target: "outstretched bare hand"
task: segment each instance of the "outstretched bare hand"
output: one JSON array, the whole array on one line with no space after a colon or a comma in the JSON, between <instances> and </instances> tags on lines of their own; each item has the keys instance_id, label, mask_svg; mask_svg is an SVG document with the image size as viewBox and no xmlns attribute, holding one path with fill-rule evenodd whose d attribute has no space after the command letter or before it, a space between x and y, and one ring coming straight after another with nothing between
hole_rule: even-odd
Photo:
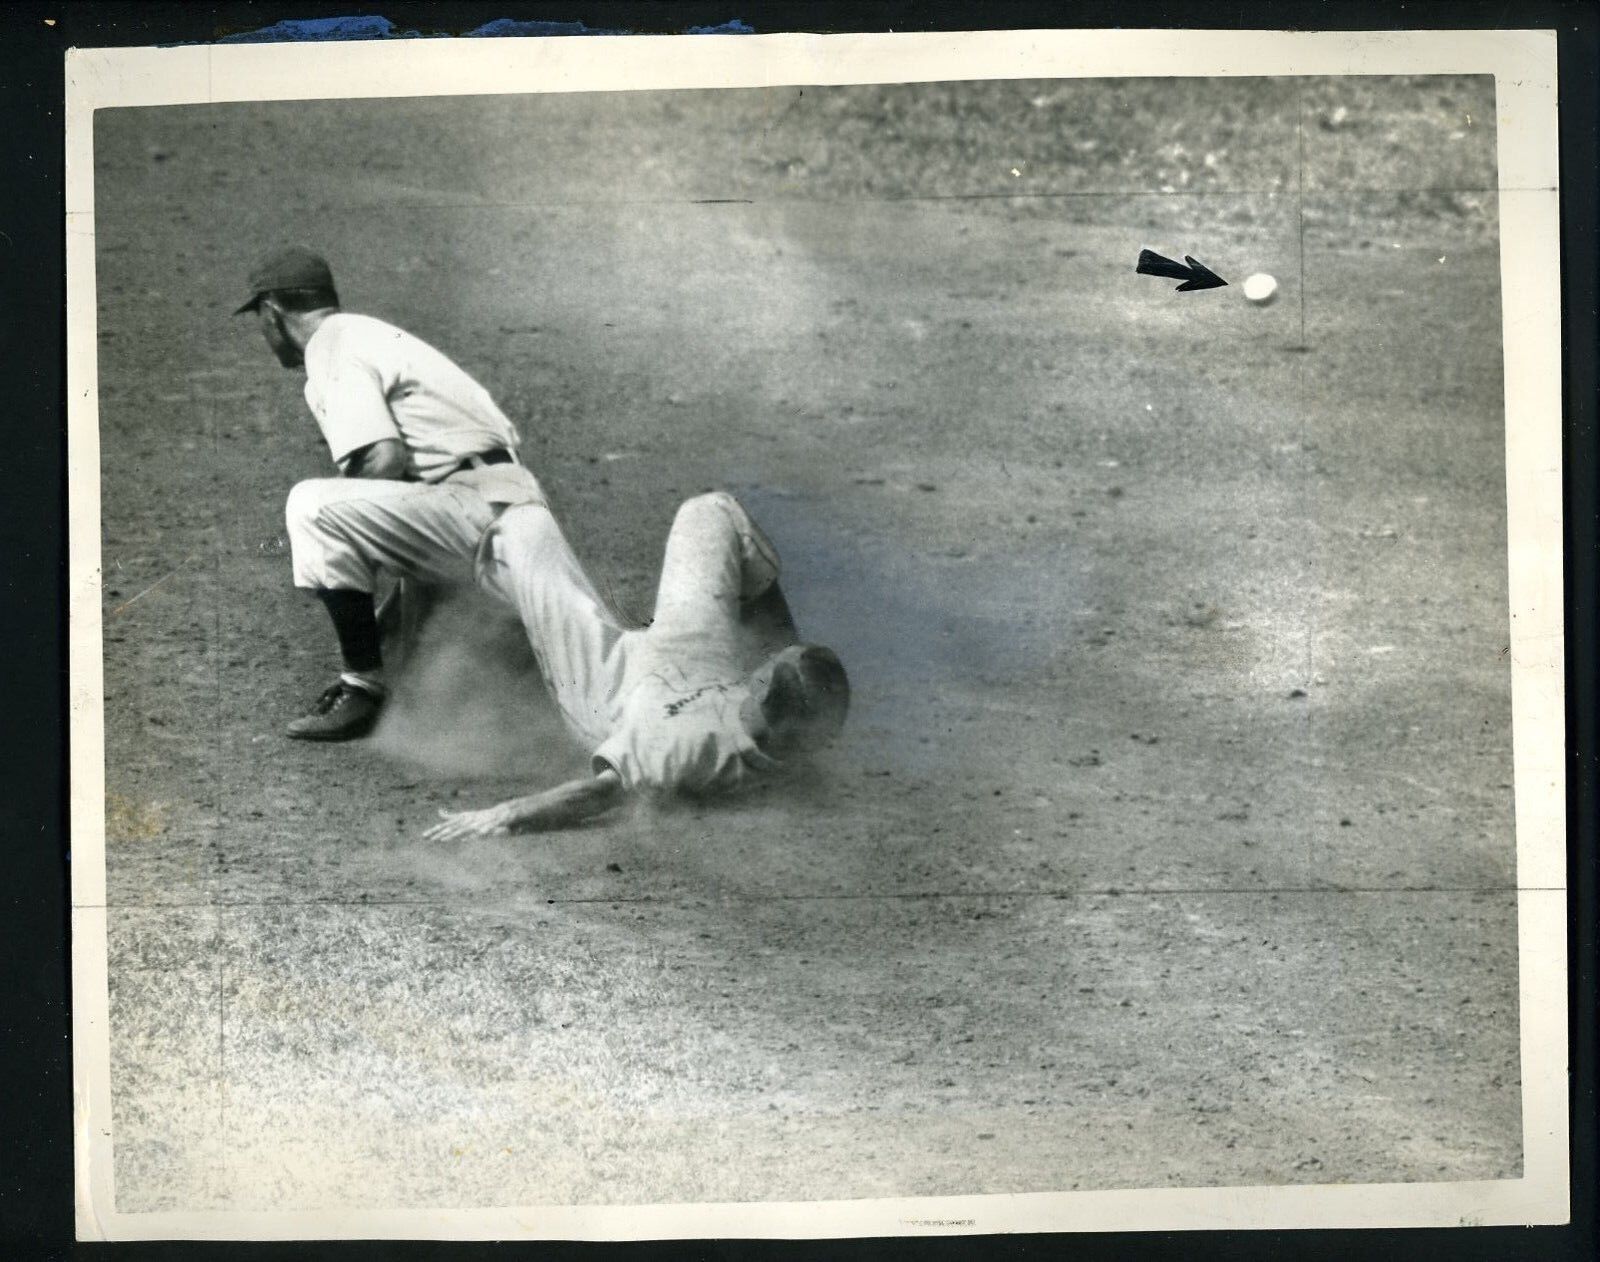
<instances>
[{"instance_id":1,"label":"outstretched bare hand","mask_svg":"<svg viewBox=\"0 0 1600 1262\"><path fill-rule=\"evenodd\" d=\"M426 840L440 842L451 842L473 837L490 836L508 831L510 821L503 805L454 813L443 809L438 812L442 820L427 830L424 835Z\"/></svg>"},{"instance_id":2,"label":"outstretched bare hand","mask_svg":"<svg viewBox=\"0 0 1600 1262\"><path fill-rule=\"evenodd\" d=\"M511 832L539 831L567 827L609 810L620 800L624 792L617 771L607 767L592 775L580 778L530 796L508 800L491 807L454 813L440 809L441 822L428 829L424 835L427 840L447 842Z\"/></svg>"}]
</instances>

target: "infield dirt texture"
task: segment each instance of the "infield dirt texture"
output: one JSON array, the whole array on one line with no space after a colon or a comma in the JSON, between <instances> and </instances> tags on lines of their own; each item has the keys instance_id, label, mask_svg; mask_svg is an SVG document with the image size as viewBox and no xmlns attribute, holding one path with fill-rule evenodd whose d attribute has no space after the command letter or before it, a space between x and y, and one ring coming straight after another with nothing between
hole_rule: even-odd
<instances>
[{"instance_id":1,"label":"infield dirt texture","mask_svg":"<svg viewBox=\"0 0 1600 1262\"><path fill-rule=\"evenodd\" d=\"M95 134L116 1204L122 1210L828 1198L1083 1188L1505 1177L1521 1169L1499 289L1491 79L1040 82L598 96L287 103L101 112ZM433 847L420 838L437 813L557 782L585 765L544 702L519 634L480 610L448 610L413 659L377 736L337 748L282 738L338 666L325 613L291 586L281 512L291 484L330 469L296 375L279 369L250 319L229 319L256 253L289 242L326 253L348 307L403 325L455 357L498 397L579 552L626 612L647 615L666 529L681 498L714 485L740 494L777 543L801 630L840 651L856 688L846 739L809 772L734 801L637 810L563 834ZM1132 270L1140 248L1196 257L1234 284L1190 295ZM1237 288L1255 270L1280 278L1279 302L1255 309Z\"/></svg>"}]
</instances>

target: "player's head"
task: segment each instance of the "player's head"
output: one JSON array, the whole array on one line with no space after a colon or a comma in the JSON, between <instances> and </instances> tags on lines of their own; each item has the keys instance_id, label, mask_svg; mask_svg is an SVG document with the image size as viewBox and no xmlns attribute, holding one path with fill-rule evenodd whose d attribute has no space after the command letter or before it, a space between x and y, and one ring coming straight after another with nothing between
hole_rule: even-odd
<instances>
[{"instance_id":1,"label":"player's head","mask_svg":"<svg viewBox=\"0 0 1600 1262\"><path fill-rule=\"evenodd\" d=\"M848 678L842 664L834 651L818 645L794 645L769 658L750 678L751 696L759 708L760 744L772 755L780 758L821 748L839 735L848 713L850 692Z\"/></svg>"},{"instance_id":2,"label":"player's head","mask_svg":"<svg viewBox=\"0 0 1600 1262\"><path fill-rule=\"evenodd\" d=\"M299 367L303 362L303 348L308 335L297 317L340 307L330 267L322 257L300 247L292 247L261 258L250 274L251 296L234 314L254 311L270 348L285 367Z\"/></svg>"}]
</instances>

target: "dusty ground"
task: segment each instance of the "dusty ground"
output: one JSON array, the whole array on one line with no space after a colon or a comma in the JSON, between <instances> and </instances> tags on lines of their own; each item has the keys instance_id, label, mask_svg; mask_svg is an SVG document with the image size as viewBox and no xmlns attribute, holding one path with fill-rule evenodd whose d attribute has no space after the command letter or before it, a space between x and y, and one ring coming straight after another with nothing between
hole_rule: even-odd
<instances>
[{"instance_id":1,"label":"dusty ground","mask_svg":"<svg viewBox=\"0 0 1600 1262\"><path fill-rule=\"evenodd\" d=\"M119 1209L770 1199L1065 1188L1501 1177L1520 1169L1513 850L1492 85L1482 80L1277 83L1233 80L191 108L100 115L97 150L116 1188ZM627 610L647 612L662 538L678 498L712 484L735 488L778 541L802 629L839 648L858 690L848 739L808 774L731 803L632 813L571 834L439 848L419 839L438 806L484 803L578 767L515 645L478 617L445 623L373 741L306 748L279 735L336 666L323 612L293 592L278 539L287 488L326 464L298 385L232 310L253 253L295 239L329 254L350 307L398 321L454 354L500 398L584 555ZM1198 256L1235 285L1189 296L1131 270L1140 246ZM1275 306L1249 307L1237 283L1259 269L1283 283Z\"/></svg>"}]
</instances>

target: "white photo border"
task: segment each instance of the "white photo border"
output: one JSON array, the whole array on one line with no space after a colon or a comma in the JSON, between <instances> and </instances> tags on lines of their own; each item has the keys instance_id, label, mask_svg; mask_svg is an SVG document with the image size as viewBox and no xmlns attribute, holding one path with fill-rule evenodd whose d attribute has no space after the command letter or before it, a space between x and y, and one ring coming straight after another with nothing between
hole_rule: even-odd
<instances>
[{"instance_id":1,"label":"white photo border","mask_svg":"<svg viewBox=\"0 0 1600 1262\"><path fill-rule=\"evenodd\" d=\"M1099 30L866 35L780 35L460 39L69 50L66 68L66 212L68 316L69 621L74 1120L77 1228L79 1239L525 1239L812 1238L1132 1230L1349 1228L1566 1223L1569 1212L1565 710L1560 282L1555 32L1551 31L1408 31L1333 33ZM1518 1179L1445 1183L1140 1189L827 1202L288 1212L116 1212L113 1197L106 917L99 455L95 307L93 111L104 108L240 101L1050 78L1384 75L1493 75L1496 81L1520 989L1523 1173Z\"/></svg>"}]
</instances>

